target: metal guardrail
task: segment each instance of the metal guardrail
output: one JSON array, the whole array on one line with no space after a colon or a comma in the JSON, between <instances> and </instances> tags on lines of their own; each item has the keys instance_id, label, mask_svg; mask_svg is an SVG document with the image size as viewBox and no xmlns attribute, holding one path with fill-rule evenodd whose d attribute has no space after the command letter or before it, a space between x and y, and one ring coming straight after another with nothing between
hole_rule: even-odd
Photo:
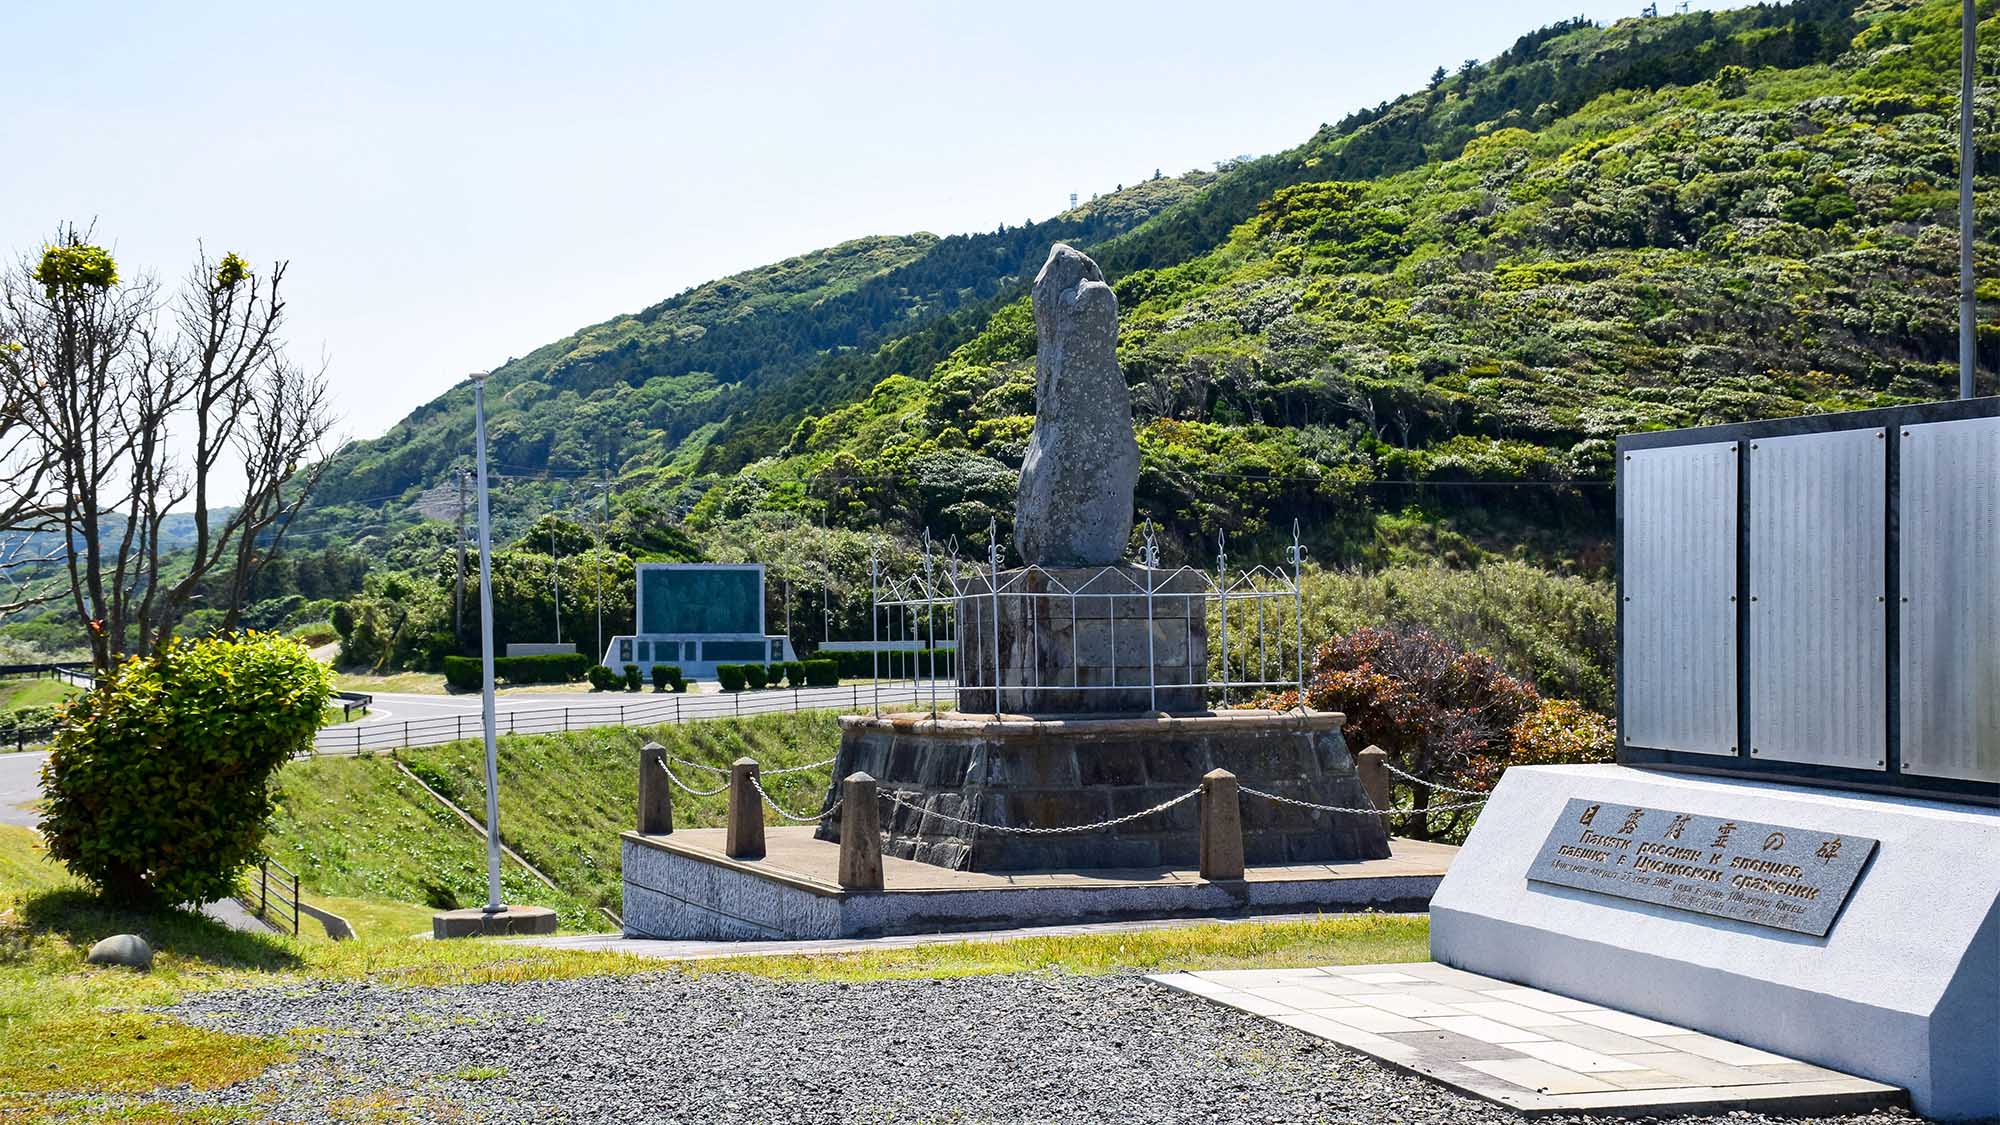
<instances>
[{"instance_id":1,"label":"metal guardrail","mask_svg":"<svg viewBox=\"0 0 2000 1125\"><path fill-rule=\"evenodd\" d=\"M580 704L542 709L505 711L497 715L497 734L558 733L604 727L640 727L781 712L921 703L954 690L955 685L943 680L936 686L903 682L893 685L848 685L849 690L776 688L712 695L670 695L639 703ZM473 713L322 728L315 737L312 752L317 755L345 755L371 751L440 745L482 736L481 715ZM789 694L790 708L781 703Z\"/></svg>"},{"instance_id":2,"label":"metal guardrail","mask_svg":"<svg viewBox=\"0 0 2000 1125\"><path fill-rule=\"evenodd\" d=\"M80 662L56 662L51 663L9 664L0 665L0 678L13 678L18 677L58 679L76 686L90 688L95 686L96 678L89 664Z\"/></svg>"},{"instance_id":3,"label":"metal guardrail","mask_svg":"<svg viewBox=\"0 0 2000 1125\"><path fill-rule=\"evenodd\" d=\"M297 874L276 860L266 859L251 873L246 875L246 881L239 889L238 902L252 915L281 930L288 926L291 935L298 936L300 916L300 882Z\"/></svg>"},{"instance_id":4,"label":"metal guardrail","mask_svg":"<svg viewBox=\"0 0 2000 1125\"><path fill-rule=\"evenodd\" d=\"M343 713L343 722L350 721L356 708L361 709L364 713L373 705L373 695L369 693L346 691L335 691L332 698L340 703Z\"/></svg>"}]
</instances>

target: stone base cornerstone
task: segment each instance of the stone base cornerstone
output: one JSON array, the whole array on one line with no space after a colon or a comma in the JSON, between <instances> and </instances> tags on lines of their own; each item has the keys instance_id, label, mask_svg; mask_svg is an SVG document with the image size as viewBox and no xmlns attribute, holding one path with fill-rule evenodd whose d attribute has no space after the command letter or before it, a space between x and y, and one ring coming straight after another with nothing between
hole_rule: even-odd
<instances>
[{"instance_id":1,"label":"stone base cornerstone","mask_svg":"<svg viewBox=\"0 0 2000 1125\"><path fill-rule=\"evenodd\" d=\"M1001 683L1000 713L1069 716L1083 713L1205 712L1207 661L1205 582L1198 574L1120 564L1101 568L1027 568L999 572L997 599L984 575L973 576L956 606L960 671L959 710L975 714L995 712L992 684Z\"/></svg>"},{"instance_id":2,"label":"stone base cornerstone","mask_svg":"<svg viewBox=\"0 0 2000 1125\"><path fill-rule=\"evenodd\" d=\"M884 855L967 871L1035 871L1196 865L1199 861L1198 800L1108 829L1059 835L1024 835L972 829L957 820L1008 826L1068 826L1100 822L1154 806L1195 788L1209 769L1227 768L1243 785L1303 801L1346 808L1369 808L1337 714L1243 710L1196 715L1050 718L916 713L844 716L833 785L858 769L876 778L883 790L903 793L912 808L883 802ZM1246 862L1252 866L1387 858L1387 834L1376 815L1320 812L1245 794L1240 798ZM819 839L838 841L843 823L837 810L818 830Z\"/></svg>"},{"instance_id":3,"label":"stone base cornerstone","mask_svg":"<svg viewBox=\"0 0 2000 1125\"><path fill-rule=\"evenodd\" d=\"M1451 966L1627 1011L1905 1088L1918 1112L1933 1117L2000 1116L2000 810L1890 796L1861 795L1743 780L1718 780L1614 766L1513 767L1506 772L1432 902L1431 954Z\"/></svg>"}]
</instances>

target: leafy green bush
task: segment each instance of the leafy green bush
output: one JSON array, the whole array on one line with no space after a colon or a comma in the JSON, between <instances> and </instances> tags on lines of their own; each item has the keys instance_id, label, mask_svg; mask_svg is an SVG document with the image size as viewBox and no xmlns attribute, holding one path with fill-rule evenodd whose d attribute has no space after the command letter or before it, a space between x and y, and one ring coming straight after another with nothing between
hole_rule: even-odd
<instances>
[{"instance_id":1,"label":"leafy green bush","mask_svg":"<svg viewBox=\"0 0 2000 1125\"><path fill-rule=\"evenodd\" d=\"M587 671L587 678L593 691L602 692L612 690L620 681L620 677L606 665L596 664Z\"/></svg>"},{"instance_id":2,"label":"leafy green bush","mask_svg":"<svg viewBox=\"0 0 2000 1125\"><path fill-rule=\"evenodd\" d=\"M841 678L874 678L893 679L929 676L933 674L940 676L952 676L955 663L953 649L926 649L925 650L839 651L825 654L823 658L835 661Z\"/></svg>"},{"instance_id":3,"label":"leafy green bush","mask_svg":"<svg viewBox=\"0 0 2000 1125\"><path fill-rule=\"evenodd\" d=\"M58 723L63 704L23 707L0 715L0 745L12 743L17 746L45 741L52 735Z\"/></svg>"},{"instance_id":4,"label":"leafy green bush","mask_svg":"<svg viewBox=\"0 0 2000 1125\"><path fill-rule=\"evenodd\" d=\"M740 692L744 690L748 678L745 664L717 664L716 669L717 677L723 692Z\"/></svg>"},{"instance_id":5,"label":"leafy green bush","mask_svg":"<svg viewBox=\"0 0 2000 1125\"><path fill-rule=\"evenodd\" d=\"M795 688L806 686L806 669L803 661L788 661L782 663L783 674L788 686Z\"/></svg>"},{"instance_id":6,"label":"leafy green bush","mask_svg":"<svg viewBox=\"0 0 2000 1125\"><path fill-rule=\"evenodd\" d=\"M768 686L770 681L769 666L761 663L749 663L741 666L748 686L753 690L761 690Z\"/></svg>"},{"instance_id":7,"label":"leafy green bush","mask_svg":"<svg viewBox=\"0 0 2000 1125\"><path fill-rule=\"evenodd\" d=\"M639 666L635 663L628 663L623 666L623 673L624 689L628 692L637 692L641 690L642 682Z\"/></svg>"},{"instance_id":8,"label":"leafy green bush","mask_svg":"<svg viewBox=\"0 0 2000 1125\"><path fill-rule=\"evenodd\" d=\"M841 678L838 662L831 659L813 659L803 662L806 683L811 686L838 686Z\"/></svg>"},{"instance_id":9,"label":"leafy green bush","mask_svg":"<svg viewBox=\"0 0 2000 1125\"><path fill-rule=\"evenodd\" d=\"M1563 764L1612 762L1615 757L1616 735L1613 721L1571 700L1545 698L1536 709L1518 719L1511 734L1512 746L1508 764Z\"/></svg>"},{"instance_id":10,"label":"leafy green bush","mask_svg":"<svg viewBox=\"0 0 2000 1125\"><path fill-rule=\"evenodd\" d=\"M453 655L443 658L442 668L447 684L464 691L477 691L482 689L482 663L479 658Z\"/></svg>"},{"instance_id":11,"label":"leafy green bush","mask_svg":"<svg viewBox=\"0 0 2000 1125\"><path fill-rule=\"evenodd\" d=\"M512 684L559 683L585 680L591 661L579 652L534 655L496 657L494 661L495 679ZM482 687L479 657L445 656L442 661L443 670L448 683L463 690L478 690Z\"/></svg>"},{"instance_id":12,"label":"leafy green bush","mask_svg":"<svg viewBox=\"0 0 2000 1125\"><path fill-rule=\"evenodd\" d=\"M677 691L682 672L678 666L663 664L654 664L651 668L651 679L657 692Z\"/></svg>"},{"instance_id":13,"label":"leafy green bush","mask_svg":"<svg viewBox=\"0 0 2000 1125\"><path fill-rule=\"evenodd\" d=\"M272 802L272 776L288 759L309 747L332 690L329 673L302 644L272 634L172 641L155 657L134 657L71 708L43 771L47 803L42 827L50 854L115 899L143 904L203 903L227 894L237 871L257 859Z\"/></svg>"}]
</instances>

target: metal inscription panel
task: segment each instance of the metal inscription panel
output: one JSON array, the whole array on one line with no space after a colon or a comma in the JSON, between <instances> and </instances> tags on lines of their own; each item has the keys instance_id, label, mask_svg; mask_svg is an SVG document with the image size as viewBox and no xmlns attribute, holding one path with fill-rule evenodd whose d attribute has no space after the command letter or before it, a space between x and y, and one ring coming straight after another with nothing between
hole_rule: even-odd
<instances>
[{"instance_id":1,"label":"metal inscription panel","mask_svg":"<svg viewBox=\"0 0 2000 1125\"><path fill-rule=\"evenodd\" d=\"M1820 937L1827 935L1878 842L1872 838L1570 798L1527 874L1530 881L1560 885Z\"/></svg>"},{"instance_id":2,"label":"metal inscription panel","mask_svg":"<svg viewBox=\"0 0 2000 1125\"><path fill-rule=\"evenodd\" d=\"M1885 768L1887 723L1885 565L1885 438L1882 430L1870 428L1754 439L1749 448L1749 693L1751 755L1761 759L1872 770Z\"/></svg>"},{"instance_id":3,"label":"metal inscription panel","mask_svg":"<svg viewBox=\"0 0 2000 1125\"><path fill-rule=\"evenodd\" d=\"M1901 768L1905 773L1987 782L2000 781L2000 417L1909 425L1901 431L1899 510L1901 544L1900 597Z\"/></svg>"},{"instance_id":4,"label":"metal inscription panel","mask_svg":"<svg viewBox=\"0 0 2000 1125\"><path fill-rule=\"evenodd\" d=\"M1629 745L1682 752L1729 755L1737 752L1737 513L1738 495L1737 442L1633 450L1621 465L1623 614L1621 732Z\"/></svg>"}]
</instances>

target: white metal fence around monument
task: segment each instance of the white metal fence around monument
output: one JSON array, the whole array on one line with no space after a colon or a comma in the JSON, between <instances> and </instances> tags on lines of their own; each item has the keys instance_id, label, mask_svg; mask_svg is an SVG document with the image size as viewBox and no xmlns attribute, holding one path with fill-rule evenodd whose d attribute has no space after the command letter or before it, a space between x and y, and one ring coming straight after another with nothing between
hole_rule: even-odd
<instances>
[{"instance_id":1,"label":"white metal fence around monument","mask_svg":"<svg viewBox=\"0 0 2000 1125\"><path fill-rule=\"evenodd\" d=\"M871 557L871 638L952 649L960 690L993 692L992 711L999 714L1008 695L1028 700L1071 693L1109 692L1144 693L1150 710L1160 710L1161 693L1202 693L1201 704L1229 705L1233 696L1292 690L1304 702L1308 663L1300 576L1306 552L1296 520L1284 566L1231 567L1225 539L1218 533L1214 572L1188 566L1160 569L1158 541L1150 523L1143 531L1139 557L1131 563L1064 572L1035 564L1007 570L996 524L989 524L989 545L984 565L961 558L952 543L940 545L926 534L921 560L909 574L884 575ZM1052 638L1064 633L1069 650L1055 678L1044 682L1041 663L1032 657L1009 664L1002 652L1003 623L1028 629L1027 652L1039 653L1046 621ZM1180 677L1162 679L1161 636L1186 647ZM1127 660L1119 643L1120 628L1142 632L1146 651ZM1106 660L1093 660L1082 639L1102 622ZM1204 664L1194 666L1197 636L1213 640L1202 645ZM936 711L940 687L933 681L931 704Z\"/></svg>"},{"instance_id":2,"label":"white metal fence around monument","mask_svg":"<svg viewBox=\"0 0 2000 1125\"><path fill-rule=\"evenodd\" d=\"M924 703L926 686L900 682L889 685L848 685L846 692L827 689L770 689L710 695L669 695L638 702L587 704L503 711L496 716L498 735L559 733L606 727L644 727L764 714L833 709L858 711L867 706L903 706ZM323 728L315 735L312 754L324 756L439 745L481 737L481 714L469 711L463 714L378 722L361 722ZM938 691L955 690L948 680Z\"/></svg>"}]
</instances>

